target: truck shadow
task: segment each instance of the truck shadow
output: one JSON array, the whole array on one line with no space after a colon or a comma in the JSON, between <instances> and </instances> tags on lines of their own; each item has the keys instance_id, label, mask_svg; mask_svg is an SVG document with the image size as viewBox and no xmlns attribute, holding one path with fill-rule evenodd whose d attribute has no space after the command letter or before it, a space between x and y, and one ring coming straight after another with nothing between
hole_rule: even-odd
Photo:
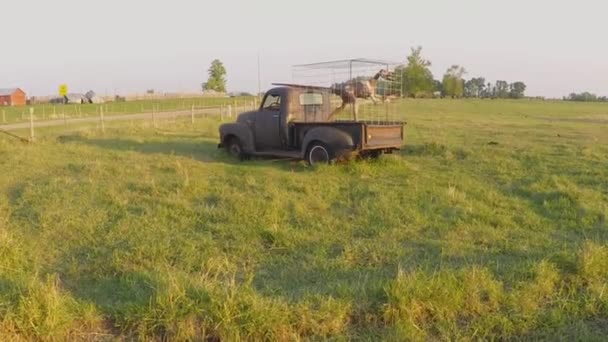
<instances>
[{"instance_id":1,"label":"truck shadow","mask_svg":"<svg viewBox=\"0 0 608 342\"><path fill-rule=\"evenodd\" d=\"M250 160L240 161L228 155L223 149L219 149L217 143L216 139L205 137L181 136L172 136L169 142L161 137L154 137L143 139L107 138L99 138L95 137L91 138L79 135L59 136L58 141L65 144L75 144L86 145L109 150L129 152L133 152L152 155L157 154L162 154L185 157L207 163L219 163L233 165L239 165L263 167L272 167L292 171L302 171L311 170L302 161L287 159L266 158L256 157Z\"/></svg>"},{"instance_id":2,"label":"truck shadow","mask_svg":"<svg viewBox=\"0 0 608 342\"><path fill-rule=\"evenodd\" d=\"M188 157L197 160L207 162L213 162L217 160L221 151L218 151L217 144L198 138L188 137L190 138L174 137L169 142L154 138L137 140L120 138L90 138L78 135L58 137L58 141L62 143L86 145L104 149L128 152L135 152L145 154L164 154Z\"/></svg>"}]
</instances>

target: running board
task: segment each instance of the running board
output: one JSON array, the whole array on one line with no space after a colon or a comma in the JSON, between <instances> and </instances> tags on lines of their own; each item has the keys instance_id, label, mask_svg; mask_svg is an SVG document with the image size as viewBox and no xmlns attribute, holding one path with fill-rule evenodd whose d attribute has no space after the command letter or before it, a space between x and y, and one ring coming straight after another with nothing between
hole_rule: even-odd
<instances>
[{"instance_id":1,"label":"running board","mask_svg":"<svg viewBox=\"0 0 608 342\"><path fill-rule=\"evenodd\" d=\"M253 153L254 156L271 157L278 157L287 158L300 159L302 158L301 153L301 152L296 150L292 151L278 150L266 150L262 151L257 151Z\"/></svg>"}]
</instances>

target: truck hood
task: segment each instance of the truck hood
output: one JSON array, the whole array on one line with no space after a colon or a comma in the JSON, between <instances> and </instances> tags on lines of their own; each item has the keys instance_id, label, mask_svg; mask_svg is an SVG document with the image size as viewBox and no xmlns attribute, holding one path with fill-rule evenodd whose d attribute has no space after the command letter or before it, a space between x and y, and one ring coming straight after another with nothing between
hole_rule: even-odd
<instances>
[{"instance_id":1,"label":"truck hood","mask_svg":"<svg viewBox=\"0 0 608 342\"><path fill-rule=\"evenodd\" d=\"M236 122L241 123L246 123L255 119L255 114L258 112L256 111L247 111L249 112L245 112L238 115Z\"/></svg>"}]
</instances>

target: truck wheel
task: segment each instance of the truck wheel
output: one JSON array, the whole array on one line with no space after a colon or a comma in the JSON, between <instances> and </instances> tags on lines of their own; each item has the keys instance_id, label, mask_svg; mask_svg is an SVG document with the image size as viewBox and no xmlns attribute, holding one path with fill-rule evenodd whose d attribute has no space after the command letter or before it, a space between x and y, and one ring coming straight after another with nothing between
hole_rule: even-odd
<instances>
[{"instance_id":1,"label":"truck wheel","mask_svg":"<svg viewBox=\"0 0 608 342\"><path fill-rule=\"evenodd\" d=\"M326 145L322 143L318 142L314 142L309 146L308 151L306 155L306 159L308 163L312 166L324 164L328 164L334 158L332 150Z\"/></svg>"},{"instance_id":2,"label":"truck wheel","mask_svg":"<svg viewBox=\"0 0 608 342\"><path fill-rule=\"evenodd\" d=\"M226 150L231 156L236 158L240 160L243 160L245 156L243 152L241 144L238 138L231 138L226 145Z\"/></svg>"}]
</instances>

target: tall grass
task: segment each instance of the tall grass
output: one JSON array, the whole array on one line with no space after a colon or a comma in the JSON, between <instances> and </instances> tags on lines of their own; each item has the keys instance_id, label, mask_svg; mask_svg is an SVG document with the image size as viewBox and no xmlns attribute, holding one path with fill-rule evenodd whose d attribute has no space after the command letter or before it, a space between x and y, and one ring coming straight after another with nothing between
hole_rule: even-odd
<instances>
[{"instance_id":1,"label":"tall grass","mask_svg":"<svg viewBox=\"0 0 608 342\"><path fill-rule=\"evenodd\" d=\"M605 133L608 109L605 105L504 101L415 101L401 103L406 121L406 142L401 152L378 159L309 169L303 162L263 160L237 162L217 149L217 120L199 119L193 127L187 120L162 122L158 131L148 122L110 123L104 136L93 125L68 133L52 128L42 131L36 144L24 144L0 137L0 334L3 340L110 340L114 338L150 340L301 340L305 339L404 340L604 340L608 330L608 187L608 137Z\"/></svg>"}]
</instances>

